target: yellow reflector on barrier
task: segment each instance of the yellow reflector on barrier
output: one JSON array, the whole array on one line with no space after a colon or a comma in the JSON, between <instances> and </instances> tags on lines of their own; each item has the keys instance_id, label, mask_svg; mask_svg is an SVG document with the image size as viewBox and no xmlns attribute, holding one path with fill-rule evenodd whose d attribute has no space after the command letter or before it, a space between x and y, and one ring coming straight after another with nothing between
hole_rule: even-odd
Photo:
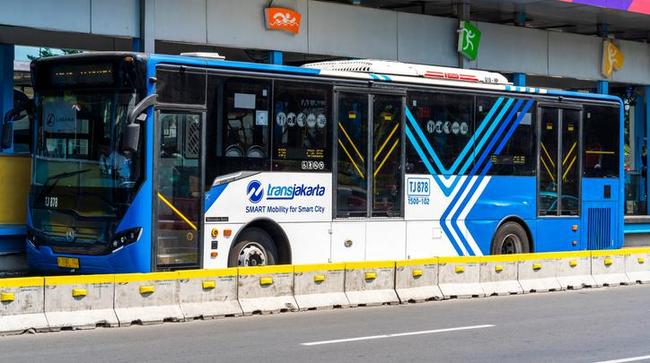
<instances>
[{"instance_id":1,"label":"yellow reflector on barrier","mask_svg":"<svg viewBox=\"0 0 650 363\"><path fill-rule=\"evenodd\" d=\"M3 292L1 293L0 294L0 301L3 302L13 302L15 299L15 293Z\"/></svg>"},{"instance_id":2,"label":"yellow reflector on barrier","mask_svg":"<svg viewBox=\"0 0 650 363\"><path fill-rule=\"evenodd\" d=\"M260 279L260 285L265 286L273 284L273 278L271 277L263 277L261 278Z\"/></svg>"},{"instance_id":3,"label":"yellow reflector on barrier","mask_svg":"<svg viewBox=\"0 0 650 363\"><path fill-rule=\"evenodd\" d=\"M495 268L495 272L497 273L502 272L504 268L502 268L504 267L500 265L496 265Z\"/></svg>"},{"instance_id":4,"label":"yellow reflector on barrier","mask_svg":"<svg viewBox=\"0 0 650 363\"><path fill-rule=\"evenodd\" d=\"M76 298L80 297L84 297L88 295L87 289L81 288L75 288L73 289L72 290L72 296Z\"/></svg>"},{"instance_id":5,"label":"yellow reflector on barrier","mask_svg":"<svg viewBox=\"0 0 650 363\"><path fill-rule=\"evenodd\" d=\"M320 283L324 282L326 278L325 275L319 274L318 275L314 275L314 282L316 283Z\"/></svg>"},{"instance_id":6,"label":"yellow reflector on barrier","mask_svg":"<svg viewBox=\"0 0 650 363\"><path fill-rule=\"evenodd\" d=\"M412 272L413 279L414 278L418 278L422 276L423 274L423 270L419 269L414 269Z\"/></svg>"},{"instance_id":7,"label":"yellow reflector on barrier","mask_svg":"<svg viewBox=\"0 0 650 363\"><path fill-rule=\"evenodd\" d=\"M542 264L540 263L533 263L532 268L532 269L536 271L541 269L542 268Z\"/></svg>"},{"instance_id":8,"label":"yellow reflector on barrier","mask_svg":"<svg viewBox=\"0 0 650 363\"><path fill-rule=\"evenodd\" d=\"M569 266L573 268L577 266L578 265L577 260L570 260L569 262Z\"/></svg>"},{"instance_id":9,"label":"yellow reflector on barrier","mask_svg":"<svg viewBox=\"0 0 650 363\"><path fill-rule=\"evenodd\" d=\"M215 289L216 287L216 281L214 280L205 280L203 281L202 282L202 288L206 290L211 289Z\"/></svg>"},{"instance_id":10,"label":"yellow reflector on barrier","mask_svg":"<svg viewBox=\"0 0 650 363\"><path fill-rule=\"evenodd\" d=\"M456 266L455 267L455 272L458 273L463 273L465 269L465 267L463 266L458 265Z\"/></svg>"},{"instance_id":11,"label":"yellow reflector on barrier","mask_svg":"<svg viewBox=\"0 0 650 363\"><path fill-rule=\"evenodd\" d=\"M375 272L366 272L364 276L365 276L365 280L373 280L377 278L377 273Z\"/></svg>"},{"instance_id":12,"label":"yellow reflector on barrier","mask_svg":"<svg viewBox=\"0 0 650 363\"><path fill-rule=\"evenodd\" d=\"M150 294L151 294L155 292L155 287L152 285L144 285L139 287L139 291L141 295Z\"/></svg>"},{"instance_id":13,"label":"yellow reflector on barrier","mask_svg":"<svg viewBox=\"0 0 650 363\"><path fill-rule=\"evenodd\" d=\"M605 266L609 266L613 264L613 260L610 258L608 257L604 259L604 264Z\"/></svg>"},{"instance_id":14,"label":"yellow reflector on barrier","mask_svg":"<svg viewBox=\"0 0 650 363\"><path fill-rule=\"evenodd\" d=\"M640 264L644 264L645 263L645 259L642 257L638 257L637 261L639 265Z\"/></svg>"}]
</instances>

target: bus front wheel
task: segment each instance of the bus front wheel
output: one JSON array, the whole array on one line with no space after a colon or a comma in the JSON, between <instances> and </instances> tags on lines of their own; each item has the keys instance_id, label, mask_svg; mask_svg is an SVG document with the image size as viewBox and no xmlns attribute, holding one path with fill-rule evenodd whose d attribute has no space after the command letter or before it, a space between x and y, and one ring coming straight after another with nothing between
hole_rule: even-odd
<instances>
[{"instance_id":1,"label":"bus front wheel","mask_svg":"<svg viewBox=\"0 0 650 363\"><path fill-rule=\"evenodd\" d=\"M237 241L231 250L228 263L229 267L248 266L273 265L279 260L276 246L270 235L263 229L255 227L250 227L242 231L238 237Z\"/></svg>"},{"instance_id":2,"label":"bus front wheel","mask_svg":"<svg viewBox=\"0 0 650 363\"><path fill-rule=\"evenodd\" d=\"M492 242L492 254L505 254L528 253L530 252L530 245L528 236L525 229L517 222L510 221L503 224L497 229Z\"/></svg>"}]
</instances>

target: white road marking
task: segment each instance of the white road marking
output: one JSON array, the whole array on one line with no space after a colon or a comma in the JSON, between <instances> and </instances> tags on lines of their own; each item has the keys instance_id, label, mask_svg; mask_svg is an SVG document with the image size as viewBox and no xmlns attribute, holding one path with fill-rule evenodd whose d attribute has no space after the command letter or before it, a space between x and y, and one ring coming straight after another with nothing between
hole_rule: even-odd
<instances>
[{"instance_id":1,"label":"white road marking","mask_svg":"<svg viewBox=\"0 0 650 363\"><path fill-rule=\"evenodd\" d=\"M645 355L647 356L641 356L625 358L612 360L595 362L596 363L618 363L633 362L645 360L650 360L650 355Z\"/></svg>"},{"instance_id":2,"label":"white road marking","mask_svg":"<svg viewBox=\"0 0 650 363\"><path fill-rule=\"evenodd\" d=\"M480 325L460 327L441 329L419 331L399 333L379 335L359 337L342 339L331 340L310 342L305 343L301 343L301 345L306 346L310 346L330 344L342 343L358 341L379 339L400 337L407 336L430 334L449 332L459 331L466 330L479 329L493 327L496 325L485 324L487 325Z\"/></svg>"}]
</instances>

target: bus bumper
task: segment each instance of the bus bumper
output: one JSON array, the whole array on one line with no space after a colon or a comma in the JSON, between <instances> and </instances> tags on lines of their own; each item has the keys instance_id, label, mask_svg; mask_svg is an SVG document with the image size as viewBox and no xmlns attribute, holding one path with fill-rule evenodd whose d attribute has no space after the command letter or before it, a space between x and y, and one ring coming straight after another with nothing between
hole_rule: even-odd
<instances>
[{"instance_id":1,"label":"bus bumper","mask_svg":"<svg viewBox=\"0 0 650 363\"><path fill-rule=\"evenodd\" d=\"M134 245L127 246L120 250L109 255L90 256L86 255L62 254L54 253L50 247L46 246L35 247L34 245L28 242L26 245L26 250L27 262L31 270L48 273L85 273L92 274L150 272L150 270L142 270L138 268L136 255ZM79 259L79 268L75 269L58 267L57 257L67 257Z\"/></svg>"}]
</instances>

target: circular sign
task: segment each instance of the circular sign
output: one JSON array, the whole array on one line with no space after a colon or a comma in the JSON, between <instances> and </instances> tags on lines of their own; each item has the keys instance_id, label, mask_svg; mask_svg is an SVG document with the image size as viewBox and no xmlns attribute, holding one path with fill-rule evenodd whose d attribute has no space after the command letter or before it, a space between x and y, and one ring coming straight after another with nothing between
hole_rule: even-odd
<instances>
[{"instance_id":1,"label":"circular sign","mask_svg":"<svg viewBox=\"0 0 650 363\"><path fill-rule=\"evenodd\" d=\"M286 118L286 122L289 127L294 127L296 124L296 114L292 112L291 112L287 114Z\"/></svg>"},{"instance_id":2,"label":"circular sign","mask_svg":"<svg viewBox=\"0 0 650 363\"><path fill-rule=\"evenodd\" d=\"M453 122L452 127L451 125L451 130L454 135L457 135L459 133L460 129L460 124L457 122Z\"/></svg>"},{"instance_id":3,"label":"circular sign","mask_svg":"<svg viewBox=\"0 0 650 363\"><path fill-rule=\"evenodd\" d=\"M312 113L310 113L307 117L307 125L309 128L313 128L316 124L316 115L315 115Z\"/></svg>"},{"instance_id":4,"label":"circular sign","mask_svg":"<svg viewBox=\"0 0 650 363\"><path fill-rule=\"evenodd\" d=\"M467 135L469 131L468 123L466 122L462 122L460 125L460 133L463 135Z\"/></svg>"},{"instance_id":5,"label":"circular sign","mask_svg":"<svg viewBox=\"0 0 650 363\"><path fill-rule=\"evenodd\" d=\"M443 130L443 122L441 121L437 121L435 125L435 129L436 133L441 134L442 134Z\"/></svg>"},{"instance_id":6,"label":"circular sign","mask_svg":"<svg viewBox=\"0 0 650 363\"><path fill-rule=\"evenodd\" d=\"M427 123L426 127L429 134L430 132L430 134L434 133L436 127L436 123L432 120L429 120Z\"/></svg>"},{"instance_id":7,"label":"circular sign","mask_svg":"<svg viewBox=\"0 0 650 363\"><path fill-rule=\"evenodd\" d=\"M319 129L320 128L324 128L326 124L326 117L324 114L320 114L317 116L316 123Z\"/></svg>"},{"instance_id":8,"label":"circular sign","mask_svg":"<svg viewBox=\"0 0 650 363\"><path fill-rule=\"evenodd\" d=\"M302 112L298 114L296 118L296 122L299 127L304 127L305 125L306 115Z\"/></svg>"},{"instance_id":9,"label":"circular sign","mask_svg":"<svg viewBox=\"0 0 650 363\"><path fill-rule=\"evenodd\" d=\"M443 125L443 132L446 134L450 134L451 130L450 131L451 122L449 121L445 121Z\"/></svg>"},{"instance_id":10,"label":"circular sign","mask_svg":"<svg viewBox=\"0 0 650 363\"><path fill-rule=\"evenodd\" d=\"M276 116L276 124L281 127L284 127L287 121L287 118L285 113L283 112L279 112Z\"/></svg>"}]
</instances>

